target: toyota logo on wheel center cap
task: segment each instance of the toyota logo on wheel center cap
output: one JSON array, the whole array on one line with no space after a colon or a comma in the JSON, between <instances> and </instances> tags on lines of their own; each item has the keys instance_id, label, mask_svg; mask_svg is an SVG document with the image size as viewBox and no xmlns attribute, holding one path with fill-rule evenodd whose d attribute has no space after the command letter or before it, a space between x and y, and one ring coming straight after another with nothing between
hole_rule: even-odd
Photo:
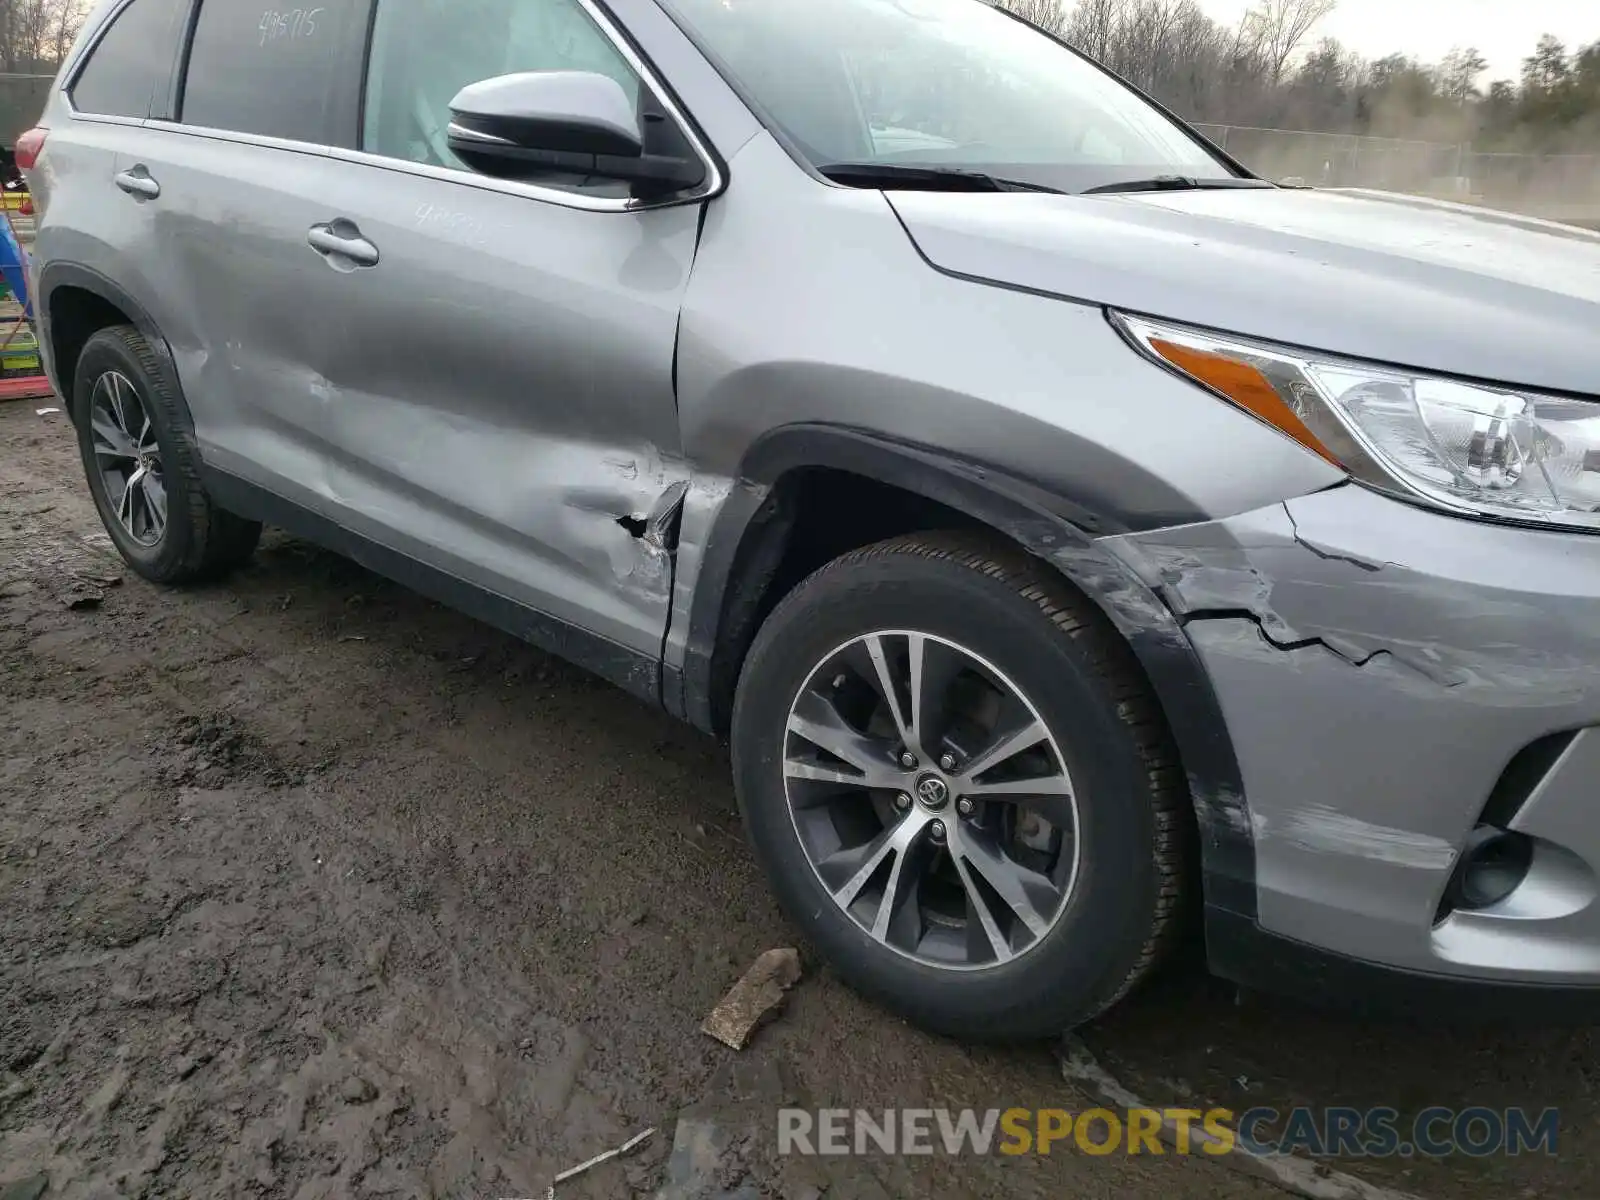
<instances>
[{"instance_id":1,"label":"toyota logo on wheel center cap","mask_svg":"<svg viewBox=\"0 0 1600 1200\"><path fill-rule=\"evenodd\" d=\"M915 789L918 801L926 808L936 811L943 808L948 802L950 797L950 788L942 778L932 775L926 775L917 781Z\"/></svg>"}]
</instances>

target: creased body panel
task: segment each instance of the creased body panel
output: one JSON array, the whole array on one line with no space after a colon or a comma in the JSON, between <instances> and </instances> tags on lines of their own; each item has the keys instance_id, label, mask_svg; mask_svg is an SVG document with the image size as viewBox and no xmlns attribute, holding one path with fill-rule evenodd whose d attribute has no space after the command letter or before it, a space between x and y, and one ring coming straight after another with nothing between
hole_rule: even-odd
<instances>
[{"instance_id":1,"label":"creased body panel","mask_svg":"<svg viewBox=\"0 0 1600 1200\"><path fill-rule=\"evenodd\" d=\"M316 149L269 148L155 128L125 128L120 132L122 163L143 165L162 190L158 199L121 198L128 227L131 260L140 265L119 279L146 306L171 347L202 449L255 461L261 469L296 479L305 476L312 441L327 413L326 365L347 341L340 326L314 295L321 264L304 244L304 233L324 209L316 200L326 159Z\"/></svg>"},{"instance_id":2,"label":"creased body panel","mask_svg":"<svg viewBox=\"0 0 1600 1200\"><path fill-rule=\"evenodd\" d=\"M1102 532L1222 516L1327 485L1339 476L1315 456L1200 390L1141 360L1110 327L1101 309L950 278L927 266L880 192L833 187L809 178L767 134L760 134L732 162L730 190L711 205L683 310L678 377L684 449L700 474L686 509L669 666L679 666L698 552L726 494L742 484L751 447L774 430L801 423L856 429L957 456L977 467L996 466L1062 500L1062 511ZM1218 460L1251 464L1249 470L1219 469ZM1017 196L972 197L1004 204Z\"/></svg>"},{"instance_id":3,"label":"creased body panel","mask_svg":"<svg viewBox=\"0 0 1600 1200\"><path fill-rule=\"evenodd\" d=\"M494 594L581 627L632 651L658 656L668 614L672 567L665 552L629 531L688 473L680 452L671 376L680 301L693 258L700 213L694 206L639 212L585 211L459 182L335 158L151 128L135 132L134 149L162 180L165 195L149 208L144 260L166 264L158 292L207 464L307 507L325 519ZM380 254L371 267L338 270L306 244L313 225L351 222Z\"/></svg>"},{"instance_id":4,"label":"creased body panel","mask_svg":"<svg viewBox=\"0 0 1600 1200\"><path fill-rule=\"evenodd\" d=\"M328 218L350 214L384 255L378 269L341 274L322 267L317 290L343 325L349 354L330 365L335 392L319 457L330 502L364 519L407 532L424 562L446 553L471 561L476 582L636 651L658 654L667 614L671 569L664 555L619 523L645 520L665 492L686 478L671 387L679 303L694 255L699 212L692 206L637 212L589 212L473 186L333 159L328 163L323 198Z\"/></svg>"},{"instance_id":5,"label":"creased body panel","mask_svg":"<svg viewBox=\"0 0 1600 1200\"><path fill-rule=\"evenodd\" d=\"M1255 840L1259 919L1265 929L1355 957L1438 973L1562 980L1600 975L1600 905L1508 906L1434 920L1455 859L1512 757L1538 738L1600 724L1600 539L1447 518L1349 485L1214 523L1103 541L1169 602L1206 663L1238 755ZM1572 852L1589 876L1600 867L1600 777L1573 787L1584 766L1564 760L1547 777L1551 798L1523 803L1514 826Z\"/></svg>"}]
</instances>

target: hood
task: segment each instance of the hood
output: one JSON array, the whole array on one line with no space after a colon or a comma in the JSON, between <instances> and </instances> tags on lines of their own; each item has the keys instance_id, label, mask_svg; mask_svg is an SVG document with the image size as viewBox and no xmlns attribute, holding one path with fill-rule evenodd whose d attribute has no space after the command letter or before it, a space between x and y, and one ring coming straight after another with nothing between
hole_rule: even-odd
<instances>
[{"instance_id":1,"label":"hood","mask_svg":"<svg viewBox=\"0 0 1600 1200\"><path fill-rule=\"evenodd\" d=\"M1274 189L1199 191L1090 196L892 192L887 196L922 254L937 268L952 274L1338 354L1527 387L1600 396L1600 233L1469 206L1373 192Z\"/></svg>"}]
</instances>

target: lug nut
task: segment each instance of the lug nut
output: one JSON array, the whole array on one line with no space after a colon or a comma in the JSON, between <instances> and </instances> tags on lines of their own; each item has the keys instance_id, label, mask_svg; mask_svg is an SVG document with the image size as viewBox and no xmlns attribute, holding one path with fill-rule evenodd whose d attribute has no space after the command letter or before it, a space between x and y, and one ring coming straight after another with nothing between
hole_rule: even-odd
<instances>
[{"instance_id":1,"label":"lug nut","mask_svg":"<svg viewBox=\"0 0 1600 1200\"><path fill-rule=\"evenodd\" d=\"M917 760L913 754L909 751L904 751L900 756L900 764L906 769L914 769L917 765Z\"/></svg>"},{"instance_id":2,"label":"lug nut","mask_svg":"<svg viewBox=\"0 0 1600 1200\"><path fill-rule=\"evenodd\" d=\"M930 834L933 840L937 842L945 841L946 833L944 822L935 820L930 824Z\"/></svg>"},{"instance_id":3,"label":"lug nut","mask_svg":"<svg viewBox=\"0 0 1600 1200\"><path fill-rule=\"evenodd\" d=\"M940 758L939 763L940 768L947 772L955 770L957 764L955 755L947 753Z\"/></svg>"},{"instance_id":4,"label":"lug nut","mask_svg":"<svg viewBox=\"0 0 1600 1200\"><path fill-rule=\"evenodd\" d=\"M910 795L906 793L900 793L895 800L895 804L896 808L902 811L909 809L912 803L912 799Z\"/></svg>"},{"instance_id":5,"label":"lug nut","mask_svg":"<svg viewBox=\"0 0 1600 1200\"><path fill-rule=\"evenodd\" d=\"M957 812L963 817L971 817L975 810L975 805L973 801L967 798L961 798L957 804Z\"/></svg>"}]
</instances>

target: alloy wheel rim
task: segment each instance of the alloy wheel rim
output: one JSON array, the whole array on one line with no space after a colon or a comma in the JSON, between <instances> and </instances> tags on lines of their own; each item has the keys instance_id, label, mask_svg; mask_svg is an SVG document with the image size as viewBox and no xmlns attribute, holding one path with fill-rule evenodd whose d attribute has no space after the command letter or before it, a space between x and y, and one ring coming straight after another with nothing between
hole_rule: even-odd
<instances>
[{"instance_id":1,"label":"alloy wheel rim","mask_svg":"<svg viewBox=\"0 0 1600 1200\"><path fill-rule=\"evenodd\" d=\"M1008 963L1032 951L1058 923L1077 882L1081 838L1075 790L1056 739L1022 689L985 658L949 639L917 631L885 630L858 636L827 654L810 673L789 708L782 762L786 799L796 834L812 869L836 905L881 946L926 965L952 970L980 970Z\"/></svg>"},{"instance_id":2,"label":"alloy wheel rim","mask_svg":"<svg viewBox=\"0 0 1600 1200\"><path fill-rule=\"evenodd\" d=\"M167 527L167 495L160 449L145 403L134 385L123 373L113 370L100 374L91 391L90 420L91 441L105 493L119 524L136 543L149 548L162 540Z\"/></svg>"}]
</instances>

